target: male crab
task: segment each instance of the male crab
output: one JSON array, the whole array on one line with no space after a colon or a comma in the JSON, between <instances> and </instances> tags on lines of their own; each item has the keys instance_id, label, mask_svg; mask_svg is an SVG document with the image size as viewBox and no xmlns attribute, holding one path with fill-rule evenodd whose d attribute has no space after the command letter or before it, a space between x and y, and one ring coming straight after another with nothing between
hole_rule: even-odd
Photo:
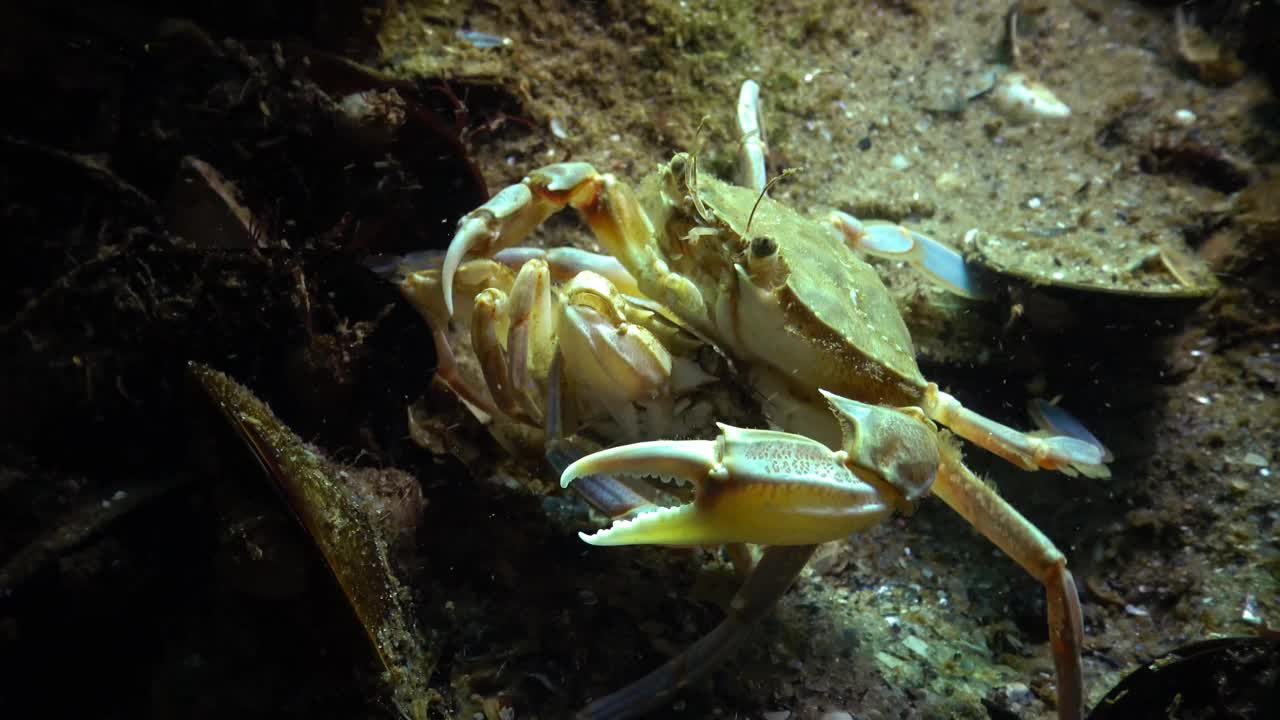
<instances>
[{"instance_id":1,"label":"male crab","mask_svg":"<svg viewBox=\"0 0 1280 720\"><path fill-rule=\"evenodd\" d=\"M959 255L928 239L892 224L864 224L837 212L826 224L805 219L765 195L764 149L756 83L747 80L739 97L738 120L742 138L741 188L698 171L695 157L679 153L633 194L626 184L583 163L557 163L537 170L464 217L440 268L405 274L401 289L432 325L441 358L440 377L478 410L547 428L548 457L563 470L562 485L574 483L593 504L616 519L609 528L582 538L594 545L639 544L696 545L756 543L768 546L719 627L677 658L634 684L588 706L580 717L619 718L642 714L714 667L786 590L818 544L870 527L931 491L1045 585L1060 718L1082 717L1081 618L1075 584L1061 552L1043 534L963 466L956 443L938 424L1027 470L1102 464L1102 449L1078 438L1031 436L977 415L920 375L906 328L878 275L850 247L903 256L956 292L979 294ZM720 425L717 440L651 441L602 450L567 465L560 435L562 413L577 412L580 424L599 416L613 419L625 439L670 434L673 403L710 379L697 362L698 349L709 345L725 355L760 396L775 431ZM549 252L512 249L548 216L569 205L580 212L608 256L563 249ZM473 388L459 373L445 335L457 296L472 300L471 339L489 392ZM653 507L622 475L674 476L696 486L693 502L674 508Z\"/></svg>"}]
</instances>

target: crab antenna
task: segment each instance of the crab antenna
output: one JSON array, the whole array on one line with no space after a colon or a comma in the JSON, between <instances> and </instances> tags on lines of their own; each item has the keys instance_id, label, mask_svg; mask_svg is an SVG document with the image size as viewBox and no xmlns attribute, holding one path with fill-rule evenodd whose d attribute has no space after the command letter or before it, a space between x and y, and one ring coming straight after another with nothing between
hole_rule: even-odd
<instances>
[{"instance_id":1,"label":"crab antenna","mask_svg":"<svg viewBox=\"0 0 1280 720\"><path fill-rule=\"evenodd\" d=\"M1016 69L1019 67L1021 58L1018 42L1018 37L1019 15L1021 11L1020 2L1014 2L1007 13L1007 21L1006 30L1010 67Z\"/></svg>"},{"instance_id":2,"label":"crab antenna","mask_svg":"<svg viewBox=\"0 0 1280 720\"><path fill-rule=\"evenodd\" d=\"M701 148L700 143L700 137L704 128L711 119L711 115L703 115L700 120L696 129L692 145L691 160L691 169L693 182L696 187L697 160L698 154Z\"/></svg>"},{"instance_id":3,"label":"crab antenna","mask_svg":"<svg viewBox=\"0 0 1280 720\"><path fill-rule=\"evenodd\" d=\"M704 128L711 119L711 115L707 114L701 117L698 125L695 130L695 135L693 141L693 145L695 153L700 149L699 143L700 141L700 136Z\"/></svg>"},{"instance_id":4,"label":"crab antenna","mask_svg":"<svg viewBox=\"0 0 1280 720\"><path fill-rule=\"evenodd\" d=\"M793 174L800 172L803 168L787 168L768 182L760 193L755 202L749 215L748 222L744 231L744 235L749 234L751 224L755 213L760 203L771 187L779 181Z\"/></svg>"}]
</instances>

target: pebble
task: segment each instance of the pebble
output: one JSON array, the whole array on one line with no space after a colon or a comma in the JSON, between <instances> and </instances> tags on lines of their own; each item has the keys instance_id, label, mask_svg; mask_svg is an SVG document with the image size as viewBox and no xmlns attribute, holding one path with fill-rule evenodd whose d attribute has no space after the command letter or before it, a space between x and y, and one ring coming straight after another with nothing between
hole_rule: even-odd
<instances>
[{"instance_id":1,"label":"pebble","mask_svg":"<svg viewBox=\"0 0 1280 720\"><path fill-rule=\"evenodd\" d=\"M789 720L792 714L790 710L779 710L775 711L764 712L762 716L763 720Z\"/></svg>"},{"instance_id":2,"label":"pebble","mask_svg":"<svg viewBox=\"0 0 1280 720\"><path fill-rule=\"evenodd\" d=\"M1243 463L1257 467L1266 467L1268 464L1266 459L1257 453L1249 452L1243 457Z\"/></svg>"},{"instance_id":3,"label":"pebble","mask_svg":"<svg viewBox=\"0 0 1280 720\"><path fill-rule=\"evenodd\" d=\"M1263 625L1264 621L1258 610L1256 599L1252 593L1246 596L1241 615L1241 620L1247 624L1256 625Z\"/></svg>"},{"instance_id":4,"label":"pebble","mask_svg":"<svg viewBox=\"0 0 1280 720\"><path fill-rule=\"evenodd\" d=\"M459 29L456 34L458 38L478 49L488 49L500 47L510 47L513 43L511 38L499 36L472 30Z\"/></svg>"},{"instance_id":5,"label":"pebble","mask_svg":"<svg viewBox=\"0 0 1280 720\"><path fill-rule=\"evenodd\" d=\"M1197 120L1197 116L1191 111L1187 109L1179 109L1173 113L1173 118L1176 123L1183 126L1187 126L1191 125Z\"/></svg>"},{"instance_id":6,"label":"pebble","mask_svg":"<svg viewBox=\"0 0 1280 720\"><path fill-rule=\"evenodd\" d=\"M844 711L829 711L820 716L820 720L854 720L854 716L849 713Z\"/></svg>"},{"instance_id":7,"label":"pebble","mask_svg":"<svg viewBox=\"0 0 1280 720\"><path fill-rule=\"evenodd\" d=\"M1030 689L1026 684L1019 682L1012 682L1005 686L1004 689L1006 696L1011 702L1020 704L1029 703L1033 697Z\"/></svg>"},{"instance_id":8,"label":"pebble","mask_svg":"<svg viewBox=\"0 0 1280 720\"><path fill-rule=\"evenodd\" d=\"M897 170L905 170L910 167L911 163L903 154L895 154L890 161L891 167Z\"/></svg>"},{"instance_id":9,"label":"pebble","mask_svg":"<svg viewBox=\"0 0 1280 720\"><path fill-rule=\"evenodd\" d=\"M928 643L914 635L910 635L902 641L906 647L914 653L924 659L928 659L930 655L930 649Z\"/></svg>"},{"instance_id":10,"label":"pebble","mask_svg":"<svg viewBox=\"0 0 1280 720\"><path fill-rule=\"evenodd\" d=\"M951 171L945 171L935 178L935 185L938 190L945 192L950 192L958 190L964 186L964 182L959 174Z\"/></svg>"}]
</instances>

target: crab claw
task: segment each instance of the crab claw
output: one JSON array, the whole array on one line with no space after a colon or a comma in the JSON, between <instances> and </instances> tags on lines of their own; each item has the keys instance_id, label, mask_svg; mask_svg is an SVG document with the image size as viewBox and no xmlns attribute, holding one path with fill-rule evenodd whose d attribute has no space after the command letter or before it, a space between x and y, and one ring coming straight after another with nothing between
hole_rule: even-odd
<instances>
[{"instance_id":1,"label":"crab claw","mask_svg":"<svg viewBox=\"0 0 1280 720\"><path fill-rule=\"evenodd\" d=\"M581 538L592 545L660 544L665 545L708 545L743 542L773 545L810 545L837 539L880 522L894 510L891 501L874 485L860 479L847 465L848 455L802 436L773 431L737 428L720 424L721 437L714 441L660 441L639 443L600 451L574 462L562 474L561 483L565 488L575 479L593 474L654 475L694 484L695 498L689 505L645 511L629 518L617 520L608 528Z\"/></svg>"},{"instance_id":2,"label":"crab claw","mask_svg":"<svg viewBox=\"0 0 1280 720\"><path fill-rule=\"evenodd\" d=\"M490 253L497 250L502 234L504 221L532 205L533 196L528 187L518 184L507 187L498 193L481 207L460 219L456 233L447 250L441 270L441 281L444 300L449 316L453 316L453 296L452 289L454 276L462 262L468 255Z\"/></svg>"},{"instance_id":3,"label":"crab claw","mask_svg":"<svg viewBox=\"0 0 1280 720\"><path fill-rule=\"evenodd\" d=\"M460 218L454 237L447 250L441 270L441 283L445 305L450 317L453 313L453 282L455 273L467 257L474 255L490 256L519 242L553 213L570 203L589 204L593 201L602 182L595 169L589 163L569 162L550 165L535 171L519 183L505 187L483 205Z\"/></svg>"}]
</instances>

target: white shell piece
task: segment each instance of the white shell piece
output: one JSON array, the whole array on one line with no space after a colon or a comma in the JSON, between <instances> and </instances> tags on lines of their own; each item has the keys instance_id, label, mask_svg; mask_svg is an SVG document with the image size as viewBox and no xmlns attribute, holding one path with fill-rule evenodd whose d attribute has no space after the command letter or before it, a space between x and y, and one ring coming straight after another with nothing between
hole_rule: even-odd
<instances>
[{"instance_id":1,"label":"white shell piece","mask_svg":"<svg viewBox=\"0 0 1280 720\"><path fill-rule=\"evenodd\" d=\"M990 95L991 101L1002 114L1016 121L1027 122L1044 119L1062 119L1070 116L1072 110L1045 86L1020 72L1011 72L1006 74L997 82Z\"/></svg>"}]
</instances>

